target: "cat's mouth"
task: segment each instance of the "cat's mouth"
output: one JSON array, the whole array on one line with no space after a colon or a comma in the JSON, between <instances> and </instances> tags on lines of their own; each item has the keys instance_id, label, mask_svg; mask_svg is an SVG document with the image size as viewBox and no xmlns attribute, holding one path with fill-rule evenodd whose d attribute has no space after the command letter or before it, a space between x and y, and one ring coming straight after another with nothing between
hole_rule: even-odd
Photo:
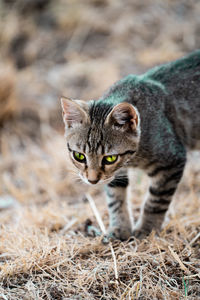
<instances>
[{"instance_id":1,"label":"cat's mouth","mask_svg":"<svg viewBox=\"0 0 200 300\"><path fill-rule=\"evenodd\" d=\"M114 179L112 178L103 180L102 179L97 182L94 183L87 181L87 185L88 184L91 186L95 186L99 185L97 186L108 184Z\"/></svg>"},{"instance_id":2,"label":"cat's mouth","mask_svg":"<svg viewBox=\"0 0 200 300\"><path fill-rule=\"evenodd\" d=\"M109 184L114 178L113 176L112 178L106 179L103 180L103 179L97 182L96 185L102 185Z\"/></svg>"},{"instance_id":3,"label":"cat's mouth","mask_svg":"<svg viewBox=\"0 0 200 300\"><path fill-rule=\"evenodd\" d=\"M93 186L97 186L98 184L98 186L107 184L111 182L114 178L114 176L111 177L106 179L101 179L97 181L90 181L86 178L80 174L79 175L83 182L87 184L88 185Z\"/></svg>"}]
</instances>

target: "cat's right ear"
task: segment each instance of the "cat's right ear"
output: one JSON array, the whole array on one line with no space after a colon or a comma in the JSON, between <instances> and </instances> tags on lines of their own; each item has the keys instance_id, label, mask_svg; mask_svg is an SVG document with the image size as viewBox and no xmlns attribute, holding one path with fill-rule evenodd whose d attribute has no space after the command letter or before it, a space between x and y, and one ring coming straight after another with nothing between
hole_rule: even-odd
<instances>
[{"instance_id":1,"label":"cat's right ear","mask_svg":"<svg viewBox=\"0 0 200 300\"><path fill-rule=\"evenodd\" d=\"M79 100L73 100L68 98L62 97L61 98L61 103L63 116L63 120L65 124L68 128L74 127L82 124L88 122L88 116L87 111L88 107L86 103L86 102Z\"/></svg>"}]
</instances>

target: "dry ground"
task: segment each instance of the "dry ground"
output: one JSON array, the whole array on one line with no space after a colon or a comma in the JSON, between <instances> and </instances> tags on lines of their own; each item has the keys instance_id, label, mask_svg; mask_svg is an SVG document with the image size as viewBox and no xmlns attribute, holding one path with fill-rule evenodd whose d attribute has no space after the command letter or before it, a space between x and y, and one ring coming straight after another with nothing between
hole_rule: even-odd
<instances>
[{"instance_id":1,"label":"dry ground","mask_svg":"<svg viewBox=\"0 0 200 300\"><path fill-rule=\"evenodd\" d=\"M92 210L84 195L89 192L95 200L99 212L103 219L104 224L108 226L108 216L102 188L89 188L78 180L67 157L59 104L57 100L60 94L87 99L96 98L112 83L119 78L131 72L138 73L153 65L173 59L200 47L200 5L198 1L127 0L123 1L95 0L79 1L29 1L28 7L25 0L13 1L0 1L0 52L2 60L0 64L0 217L0 300L118 299L200 299L200 154L196 152L190 155L183 179L176 194L163 230L158 237L153 234L143 241L117 242L113 244L115 256L112 255L110 246L102 245L100 238L85 237L84 228L87 218L98 226ZM130 191L130 199L133 206L134 216L138 217L141 202L146 192L148 181L142 172L134 170L131 174L132 187Z\"/></svg>"},{"instance_id":2,"label":"dry ground","mask_svg":"<svg viewBox=\"0 0 200 300\"><path fill-rule=\"evenodd\" d=\"M170 211L169 219L159 237L152 235L141 242L117 243L113 245L117 262L117 272L120 279L116 280L113 258L109 246L102 245L100 239L86 237L84 233L84 223L88 217L96 224L94 216L89 205L84 199L84 192L88 191L96 200L96 204L105 224L109 222L103 194L101 190L88 190L78 181L72 179L65 153L65 147L62 135L53 132L51 128L44 126L43 131L43 145L37 145L28 139L23 139L23 147L18 140L8 130L2 134L1 174L1 195L11 195L15 204L0 213L1 219L0 246L0 299L127 299L198 299L200 295L200 209L199 201L200 193L199 183L200 179L200 156L196 153L191 157L182 182L177 193ZM134 188L130 193L136 215L138 216L139 206L146 190L147 180L141 172L136 172L132 175Z\"/></svg>"}]
</instances>

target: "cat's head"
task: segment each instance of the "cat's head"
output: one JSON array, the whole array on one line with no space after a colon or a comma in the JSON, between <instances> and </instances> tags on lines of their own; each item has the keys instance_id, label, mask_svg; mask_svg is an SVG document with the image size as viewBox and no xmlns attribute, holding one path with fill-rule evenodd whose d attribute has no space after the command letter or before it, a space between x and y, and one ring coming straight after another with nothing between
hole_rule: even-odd
<instances>
[{"instance_id":1,"label":"cat's head","mask_svg":"<svg viewBox=\"0 0 200 300\"><path fill-rule=\"evenodd\" d=\"M84 182L88 184L105 183L109 183L113 179L115 174L121 169L128 166L138 148L140 133L139 115L137 109L131 104L124 102L114 106L98 101L85 102L80 100L73 100L62 97L61 102L63 113L63 118L65 126L65 136L67 141L67 145L70 157L77 170L78 174Z\"/></svg>"}]
</instances>

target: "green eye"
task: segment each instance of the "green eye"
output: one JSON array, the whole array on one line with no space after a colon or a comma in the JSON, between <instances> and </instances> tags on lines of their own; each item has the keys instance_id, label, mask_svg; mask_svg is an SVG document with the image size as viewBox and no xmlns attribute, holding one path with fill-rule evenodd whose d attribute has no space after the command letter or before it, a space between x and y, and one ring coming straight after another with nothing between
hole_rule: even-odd
<instances>
[{"instance_id":1,"label":"green eye","mask_svg":"<svg viewBox=\"0 0 200 300\"><path fill-rule=\"evenodd\" d=\"M73 150L73 155L76 161L77 160L79 162L85 162L86 160L86 158L84 154L74 151Z\"/></svg>"},{"instance_id":2,"label":"green eye","mask_svg":"<svg viewBox=\"0 0 200 300\"><path fill-rule=\"evenodd\" d=\"M104 156L103 161L104 164L112 164L117 161L118 156L116 155L112 155L108 156Z\"/></svg>"}]
</instances>

